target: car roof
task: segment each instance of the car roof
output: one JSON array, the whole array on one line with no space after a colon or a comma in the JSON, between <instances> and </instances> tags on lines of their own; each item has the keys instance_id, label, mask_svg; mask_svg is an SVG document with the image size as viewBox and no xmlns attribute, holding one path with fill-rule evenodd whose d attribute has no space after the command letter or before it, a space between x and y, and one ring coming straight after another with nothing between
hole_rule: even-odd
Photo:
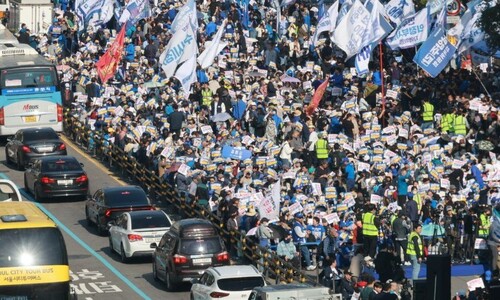
<instances>
[{"instance_id":1,"label":"car roof","mask_svg":"<svg viewBox=\"0 0 500 300\"><path fill-rule=\"evenodd\" d=\"M108 187L102 188L102 190L105 194L108 193L118 192L129 191L134 191L139 190L144 192L144 190L138 186L128 185L129 186L124 186Z\"/></svg>"},{"instance_id":2,"label":"car roof","mask_svg":"<svg viewBox=\"0 0 500 300\"><path fill-rule=\"evenodd\" d=\"M182 238L189 238L212 237L218 235L215 227L212 223L207 220L196 218L186 219L180 220L174 223L170 229L171 232L176 233Z\"/></svg>"},{"instance_id":3,"label":"car roof","mask_svg":"<svg viewBox=\"0 0 500 300\"><path fill-rule=\"evenodd\" d=\"M47 127L39 127L35 128L28 128L20 129L19 132L30 132L47 131L53 131L55 132L53 128Z\"/></svg>"},{"instance_id":4,"label":"car roof","mask_svg":"<svg viewBox=\"0 0 500 300\"><path fill-rule=\"evenodd\" d=\"M167 217L168 218L167 214L161 210L143 210L139 211L134 211L127 212L125 213L129 214L132 218L137 217L139 218L153 215L162 215Z\"/></svg>"},{"instance_id":5,"label":"car roof","mask_svg":"<svg viewBox=\"0 0 500 300\"><path fill-rule=\"evenodd\" d=\"M78 161L75 157L71 156L70 156L57 155L53 156L38 157L35 159L38 159L44 162L47 161L54 161L63 160L68 161L73 160Z\"/></svg>"},{"instance_id":6,"label":"car roof","mask_svg":"<svg viewBox=\"0 0 500 300\"><path fill-rule=\"evenodd\" d=\"M227 266L212 267L207 270L209 270L217 275L218 278L224 278L247 277L251 277L262 276L260 272L252 265L231 265Z\"/></svg>"}]
</instances>

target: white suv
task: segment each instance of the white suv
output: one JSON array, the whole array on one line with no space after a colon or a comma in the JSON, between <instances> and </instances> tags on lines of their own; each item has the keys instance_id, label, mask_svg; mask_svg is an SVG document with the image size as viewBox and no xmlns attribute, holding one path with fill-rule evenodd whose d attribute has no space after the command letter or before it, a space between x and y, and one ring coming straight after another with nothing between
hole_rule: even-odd
<instances>
[{"instance_id":1,"label":"white suv","mask_svg":"<svg viewBox=\"0 0 500 300\"><path fill-rule=\"evenodd\" d=\"M266 285L265 279L253 265L233 265L229 266L212 267L207 269L200 278L192 280L193 283L190 296L191 300L197 300L218 299L222 298L231 299L247 299L253 289L257 287L267 286Z\"/></svg>"}]
</instances>

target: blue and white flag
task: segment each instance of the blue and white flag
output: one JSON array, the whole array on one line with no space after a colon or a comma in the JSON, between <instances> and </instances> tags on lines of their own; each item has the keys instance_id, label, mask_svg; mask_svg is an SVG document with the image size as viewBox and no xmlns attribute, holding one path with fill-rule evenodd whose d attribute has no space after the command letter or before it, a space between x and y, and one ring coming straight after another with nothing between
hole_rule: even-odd
<instances>
[{"instance_id":1,"label":"blue and white flag","mask_svg":"<svg viewBox=\"0 0 500 300\"><path fill-rule=\"evenodd\" d=\"M362 49L356 56L355 61L356 72L360 75L361 75L365 74L369 72L369 64L371 56L372 50L372 45L370 44Z\"/></svg>"},{"instance_id":2,"label":"blue and white flag","mask_svg":"<svg viewBox=\"0 0 500 300\"><path fill-rule=\"evenodd\" d=\"M414 62L416 63L432 77L437 77L450 61L455 53L456 49L448 40L444 32L444 27L438 26L431 34L418 50L414 58Z\"/></svg>"},{"instance_id":3,"label":"blue and white flag","mask_svg":"<svg viewBox=\"0 0 500 300\"><path fill-rule=\"evenodd\" d=\"M431 15L435 14L439 12L444 8L446 11L446 7L448 3L454 1L452 0L429 0L426 5L430 9L430 13Z\"/></svg>"},{"instance_id":4,"label":"blue and white flag","mask_svg":"<svg viewBox=\"0 0 500 300\"><path fill-rule=\"evenodd\" d=\"M329 9L325 14L319 21L312 41L313 45L317 46L316 45L318 41L320 34L327 31L331 33L335 30L338 14L339 4L339 0L337 0Z\"/></svg>"},{"instance_id":5,"label":"blue and white flag","mask_svg":"<svg viewBox=\"0 0 500 300\"><path fill-rule=\"evenodd\" d=\"M193 55L178 68L176 72L174 77L176 77L180 82L184 91L186 98L188 97L191 91L191 84L197 81L196 69L197 65L196 61L196 57L197 56Z\"/></svg>"},{"instance_id":6,"label":"blue and white flag","mask_svg":"<svg viewBox=\"0 0 500 300\"><path fill-rule=\"evenodd\" d=\"M344 1L340 7L340 9L338 13L337 21L337 25L339 24L349 11L353 4L353 0L344 0Z\"/></svg>"},{"instance_id":7,"label":"blue and white flag","mask_svg":"<svg viewBox=\"0 0 500 300\"><path fill-rule=\"evenodd\" d=\"M332 37L332 41L341 49L346 53L348 59L358 53L365 45L363 40L367 31L371 25L370 20L370 13L363 5L360 0L356 0L348 12L337 26Z\"/></svg>"},{"instance_id":8,"label":"blue and white flag","mask_svg":"<svg viewBox=\"0 0 500 300\"><path fill-rule=\"evenodd\" d=\"M105 24L110 21L113 16L114 7L113 6L114 0L76 0L75 7L76 13L79 19L79 29L80 31L84 29L88 26L92 26L94 27L101 26Z\"/></svg>"},{"instance_id":9,"label":"blue and white flag","mask_svg":"<svg viewBox=\"0 0 500 300\"><path fill-rule=\"evenodd\" d=\"M366 46L375 43L379 42L391 32L393 28L386 17L385 19L386 14L383 5L377 0L368 0L365 5L370 13L370 25L365 33L363 46Z\"/></svg>"},{"instance_id":10,"label":"blue and white flag","mask_svg":"<svg viewBox=\"0 0 500 300\"><path fill-rule=\"evenodd\" d=\"M185 24L190 23L195 32L198 28L198 21L197 17L196 4L195 0L188 0L188 2L182 7L179 10L171 24L171 31L174 33L180 28L184 27Z\"/></svg>"},{"instance_id":11,"label":"blue and white flag","mask_svg":"<svg viewBox=\"0 0 500 300\"><path fill-rule=\"evenodd\" d=\"M429 9L426 7L417 13L405 18L398 28L393 32L389 36L386 40L388 45L394 50L399 48L404 49L413 47L425 41L428 35L429 27Z\"/></svg>"},{"instance_id":12,"label":"blue and white flag","mask_svg":"<svg viewBox=\"0 0 500 300\"><path fill-rule=\"evenodd\" d=\"M415 9L414 4L412 0L391 0L390 2L385 5L385 9L391 21L398 25L401 23L404 18L415 13Z\"/></svg>"},{"instance_id":13,"label":"blue and white flag","mask_svg":"<svg viewBox=\"0 0 500 300\"><path fill-rule=\"evenodd\" d=\"M164 51L160 56L159 61L166 76L168 78L172 77L174 74L178 65L187 60L192 56L196 56L197 50L196 34L193 30L192 26L187 22L184 27L177 30L170 40L166 47Z\"/></svg>"},{"instance_id":14,"label":"blue and white flag","mask_svg":"<svg viewBox=\"0 0 500 300\"><path fill-rule=\"evenodd\" d=\"M123 24L127 22L133 25L137 23L142 19L152 16L149 0L129 0L124 9L118 23Z\"/></svg>"},{"instance_id":15,"label":"blue and white flag","mask_svg":"<svg viewBox=\"0 0 500 300\"><path fill-rule=\"evenodd\" d=\"M221 42L221 39L226 27L227 21L228 20L224 20L220 26L214 38L211 42L205 44L205 50L200 54L198 58L198 62L203 70L212 65L215 59L220 52L227 46L228 42Z\"/></svg>"}]
</instances>

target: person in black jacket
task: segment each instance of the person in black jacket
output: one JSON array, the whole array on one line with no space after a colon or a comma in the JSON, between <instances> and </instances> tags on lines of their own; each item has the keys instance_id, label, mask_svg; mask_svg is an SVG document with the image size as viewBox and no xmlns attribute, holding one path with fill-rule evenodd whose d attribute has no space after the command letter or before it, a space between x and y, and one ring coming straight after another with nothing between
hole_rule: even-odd
<instances>
[{"instance_id":1,"label":"person in black jacket","mask_svg":"<svg viewBox=\"0 0 500 300\"><path fill-rule=\"evenodd\" d=\"M180 132L182 128L182 125L185 120L185 116L183 112L178 111L178 106L177 104L173 104L174 113L173 111L168 117L168 121L170 125L170 130L173 134L173 138L176 142L178 140L180 136Z\"/></svg>"},{"instance_id":2,"label":"person in black jacket","mask_svg":"<svg viewBox=\"0 0 500 300\"><path fill-rule=\"evenodd\" d=\"M399 256L396 256L392 248L387 245L388 244L383 244L374 262L376 271L379 275L379 279L381 282L385 282L390 279L394 279L396 268L400 262Z\"/></svg>"},{"instance_id":3,"label":"person in black jacket","mask_svg":"<svg viewBox=\"0 0 500 300\"><path fill-rule=\"evenodd\" d=\"M342 299L351 299L352 296L354 292L354 282L352 279L352 274L348 269L344 270L344 274L343 278L340 279L340 292L342 295Z\"/></svg>"}]
</instances>

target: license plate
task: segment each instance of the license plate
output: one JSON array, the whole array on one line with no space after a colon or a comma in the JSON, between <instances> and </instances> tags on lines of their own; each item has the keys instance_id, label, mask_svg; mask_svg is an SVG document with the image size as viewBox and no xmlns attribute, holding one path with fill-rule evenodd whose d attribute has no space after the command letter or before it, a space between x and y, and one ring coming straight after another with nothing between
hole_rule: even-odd
<instances>
[{"instance_id":1,"label":"license plate","mask_svg":"<svg viewBox=\"0 0 500 300\"><path fill-rule=\"evenodd\" d=\"M72 180L57 180L58 185L70 185L74 182Z\"/></svg>"},{"instance_id":2,"label":"license plate","mask_svg":"<svg viewBox=\"0 0 500 300\"><path fill-rule=\"evenodd\" d=\"M51 152L53 151L53 147L39 147L36 149L40 152Z\"/></svg>"},{"instance_id":3,"label":"license plate","mask_svg":"<svg viewBox=\"0 0 500 300\"><path fill-rule=\"evenodd\" d=\"M0 294L0 300L28 300L28 297L26 296L1 296Z\"/></svg>"},{"instance_id":4,"label":"license plate","mask_svg":"<svg viewBox=\"0 0 500 300\"><path fill-rule=\"evenodd\" d=\"M152 238L146 238L144 239L145 243L152 243L160 241L158 240L160 239Z\"/></svg>"},{"instance_id":5,"label":"license plate","mask_svg":"<svg viewBox=\"0 0 500 300\"><path fill-rule=\"evenodd\" d=\"M193 264L200 264L211 263L212 261L212 259L210 258L201 258L197 259L193 259Z\"/></svg>"},{"instance_id":6,"label":"license plate","mask_svg":"<svg viewBox=\"0 0 500 300\"><path fill-rule=\"evenodd\" d=\"M37 116L28 116L24 117L25 119L25 123L30 123L37 122Z\"/></svg>"}]
</instances>

